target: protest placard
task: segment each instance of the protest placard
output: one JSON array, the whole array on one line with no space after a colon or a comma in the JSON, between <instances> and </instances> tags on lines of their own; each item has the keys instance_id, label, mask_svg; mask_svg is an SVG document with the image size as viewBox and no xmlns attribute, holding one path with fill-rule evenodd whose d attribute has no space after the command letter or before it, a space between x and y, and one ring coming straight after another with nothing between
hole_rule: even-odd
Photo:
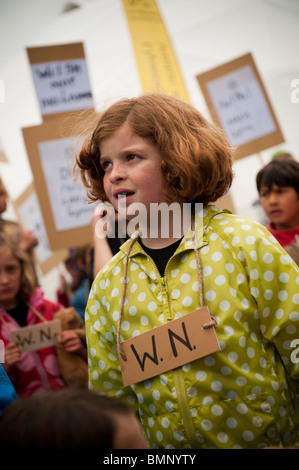
<instances>
[{"instance_id":1,"label":"protest placard","mask_svg":"<svg viewBox=\"0 0 299 470\"><path fill-rule=\"evenodd\" d=\"M44 120L51 117L74 111L93 107L93 100L85 56L84 47L82 43L72 43L52 46L34 47L27 48L27 54L30 62L32 75L42 116Z\"/></svg>"},{"instance_id":2,"label":"protest placard","mask_svg":"<svg viewBox=\"0 0 299 470\"><path fill-rule=\"evenodd\" d=\"M248 54L200 74L196 77L200 86L213 120L223 128L231 145L236 148L236 158L241 158L255 153L283 142L284 138L266 90L252 56L249 52Z\"/></svg>"},{"instance_id":3,"label":"protest placard","mask_svg":"<svg viewBox=\"0 0 299 470\"><path fill-rule=\"evenodd\" d=\"M74 156L82 143L85 135L76 135L76 125L81 116L81 112L72 113L71 118L67 126L58 119L51 119L39 126L35 126L22 129L26 147L34 179L34 183L45 226L51 251L58 250L87 243L91 240L91 232L90 223L95 204L87 203L86 191L80 179L74 182L72 171ZM87 119L87 110L83 117Z\"/></svg>"},{"instance_id":4,"label":"protest placard","mask_svg":"<svg viewBox=\"0 0 299 470\"><path fill-rule=\"evenodd\" d=\"M28 230L34 233L38 240L38 244L34 250L36 257L36 259L40 267L43 274L45 274L59 263L67 258L68 253L66 249L58 250L53 252L50 248L45 226L37 195L33 183L26 188L26 189L14 202L16 212L24 229Z\"/></svg>"}]
</instances>

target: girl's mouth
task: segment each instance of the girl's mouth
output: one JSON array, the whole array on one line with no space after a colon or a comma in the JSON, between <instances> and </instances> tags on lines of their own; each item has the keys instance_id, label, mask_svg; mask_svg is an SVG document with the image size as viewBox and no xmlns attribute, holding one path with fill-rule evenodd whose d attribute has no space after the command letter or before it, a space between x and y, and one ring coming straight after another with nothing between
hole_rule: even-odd
<instances>
[{"instance_id":1,"label":"girl's mouth","mask_svg":"<svg viewBox=\"0 0 299 470\"><path fill-rule=\"evenodd\" d=\"M0 294L2 295L6 295L11 293L11 288L4 288L3 290L2 288Z\"/></svg>"},{"instance_id":2,"label":"girl's mouth","mask_svg":"<svg viewBox=\"0 0 299 470\"><path fill-rule=\"evenodd\" d=\"M126 202L130 200L135 193L133 192L135 191L127 190L118 190L114 192L114 197L119 200L118 201L122 203L122 202Z\"/></svg>"}]
</instances>

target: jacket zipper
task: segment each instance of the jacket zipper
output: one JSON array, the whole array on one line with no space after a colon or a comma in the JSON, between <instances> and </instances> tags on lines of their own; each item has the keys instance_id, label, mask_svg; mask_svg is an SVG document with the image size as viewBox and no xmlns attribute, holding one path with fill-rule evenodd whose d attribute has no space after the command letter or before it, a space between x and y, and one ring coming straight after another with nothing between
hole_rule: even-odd
<instances>
[{"instance_id":1,"label":"jacket zipper","mask_svg":"<svg viewBox=\"0 0 299 470\"><path fill-rule=\"evenodd\" d=\"M191 414L188 402L182 370L181 368L177 368L172 371L174 380L174 384L176 392L178 402L182 418L183 425L185 429L188 440L190 444L190 448L193 449L199 448L198 444ZM171 313L170 300L169 296L169 292L166 285L166 272L169 264L172 258L172 256L168 261L165 270L165 275L161 279L162 290L167 300L167 321L173 320Z\"/></svg>"},{"instance_id":2,"label":"jacket zipper","mask_svg":"<svg viewBox=\"0 0 299 470\"><path fill-rule=\"evenodd\" d=\"M195 449L199 448L198 442L197 440L192 418L190 410L188 403L187 398L184 381L181 368L176 368L178 369L172 370L173 374L175 387L177 393L177 397L182 417L183 424L185 428L188 440L189 440L191 449Z\"/></svg>"},{"instance_id":3,"label":"jacket zipper","mask_svg":"<svg viewBox=\"0 0 299 470\"><path fill-rule=\"evenodd\" d=\"M199 447L196 435L190 410L188 403L183 376L181 368L177 368L172 371L174 379L174 383L178 402L182 418L182 420L191 449L195 449ZM174 320L171 315L169 293L167 289L166 282L166 272L169 265L174 255L172 255L168 261L165 270L165 274L162 278L157 268L155 263L152 258L147 255L152 261L161 284L162 292L162 299L166 298L167 306L166 304L167 320L168 321Z\"/></svg>"}]
</instances>

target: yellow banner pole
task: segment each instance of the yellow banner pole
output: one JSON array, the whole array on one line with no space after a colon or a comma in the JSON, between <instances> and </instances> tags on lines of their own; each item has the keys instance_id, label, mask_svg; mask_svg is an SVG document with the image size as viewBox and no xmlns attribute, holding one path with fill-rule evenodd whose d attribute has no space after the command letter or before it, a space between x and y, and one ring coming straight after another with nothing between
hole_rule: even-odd
<instances>
[{"instance_id":1,"label":"yellow banner pole","mask_svg":"<svg viewBox=\"0 0 299 470\"><path fill-rule=\"evenodd\" d=\"M169 94L177 97L187 102L190 102L184 82L171 42L157 6L155 0L122 0L132 39L142 88L144 92L160 92Z\"/></svg>"}]
</instances>

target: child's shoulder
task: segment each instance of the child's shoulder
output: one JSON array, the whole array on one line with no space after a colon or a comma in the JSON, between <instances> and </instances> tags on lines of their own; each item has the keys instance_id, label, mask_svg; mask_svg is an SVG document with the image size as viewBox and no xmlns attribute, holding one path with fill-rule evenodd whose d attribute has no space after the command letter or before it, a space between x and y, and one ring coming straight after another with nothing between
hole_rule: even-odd
<instances>
[{"instance_id":1,"label":"child's shoulder","mask_svg":"<svg viewBox=\"0 0 299 470\"><path fill-rule=\"evenodd\" d=\"M206 213L204 217L204 227L205 233L213 232L226 239L241 239L239 240L248 239L249 242L248 236L254 238L258 237L265 238L272 243L277 244L277 240L273 237L266 227L261 224L246 217L231 213L231 212L225 209L219 209L215 206L208 206L206 209Z\"/></svg>"},{"instance_id":2,"label":"child's shoulder","mask_svg":"<svg viewBox=\"0 0 299 470\"><path fill-rule=\"evenodd\" d=\"M263 226L259 223L250 219L231 212L230 210L226 209L220 209L214 205L209 205L204 207L203 212L203 217L204 225L210 225L210 224L221 227L224 227L225 225L232 224L236 226L241 226L245 224L258 228Z\"/></svg>"},{"instance_id":3,"label":"child's shoulder","mask_svg":"<svg viewBox=\"0 0 299 470\"><path fill-rule=\"evenodd\" d=\"M130 239L126 241L122 247L123 249L118 251L102 268L96 276L95 281L100 279L109 277L112 273L116 271L119 272L123 272L124 268L124 259L126 255L126 245L128 245L130 241Z\"/></svg>"}]
</instances>

